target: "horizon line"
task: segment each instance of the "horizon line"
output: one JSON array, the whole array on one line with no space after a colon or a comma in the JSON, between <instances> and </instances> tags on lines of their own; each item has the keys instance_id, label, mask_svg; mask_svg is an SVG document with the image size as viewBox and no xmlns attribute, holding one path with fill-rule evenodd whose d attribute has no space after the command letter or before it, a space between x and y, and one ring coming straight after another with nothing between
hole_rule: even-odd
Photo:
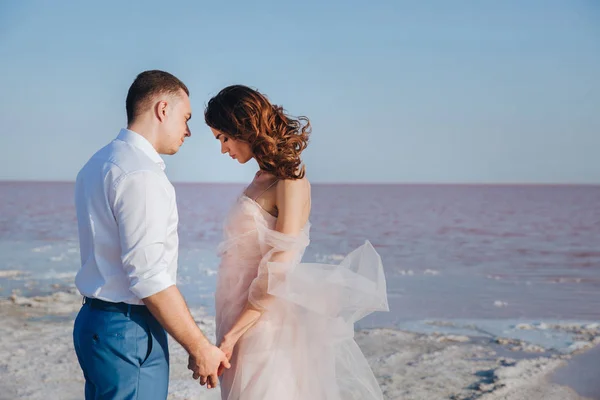
<instances>
[{"instance_id":1,"label":"horizon line","mask_svg":"<svg viewBox=\"0 0 600 400\"><path fill-rule=\"evenodd\" d=\"M310 185L344 185L367 186L385 185L412 186L600 186L600 182L595 183L589 182L459 182L430 182L424 181L420 182L400 181L362 182L328 181L312 181ZM75 180L48 180L26 179L0 179L0 184L9 183L54 183L65 184L67 183L74 184ZM224 181L171 181L172 184L192 185L197 184L232 185L243 185L249 183L245 181L228 182Z\"/></svg>"}]
</instances>

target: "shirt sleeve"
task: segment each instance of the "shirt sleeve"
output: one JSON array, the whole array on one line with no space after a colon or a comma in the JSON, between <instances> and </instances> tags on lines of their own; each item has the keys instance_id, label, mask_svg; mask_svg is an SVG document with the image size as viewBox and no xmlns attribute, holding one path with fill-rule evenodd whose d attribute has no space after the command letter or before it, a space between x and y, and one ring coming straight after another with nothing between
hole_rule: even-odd
<instances>
[{"instance_id":1,"label":"shirt sleeve","mask_svg":"<svg viewBox=\"0 0 600 400\"><path fill-rule=\"evenodd\" d=\"M114 205L114 215L118 225L121 248L121 259L124 270L128 278L131 292L141 299L151 296L175 284L174 280L168 272L168 263L165 259L165 244L167 239L168 225L173 199L163 179L152 171L137 171L127 175L117 183L115 188Z\"/></svg>"}]
</instances>

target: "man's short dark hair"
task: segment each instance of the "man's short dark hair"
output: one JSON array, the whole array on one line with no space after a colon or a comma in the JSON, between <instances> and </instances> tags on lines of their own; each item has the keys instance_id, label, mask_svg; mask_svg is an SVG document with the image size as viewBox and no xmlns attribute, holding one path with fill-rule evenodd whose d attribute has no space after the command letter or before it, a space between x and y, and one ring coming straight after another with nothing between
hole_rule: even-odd
<instances>
[{"instance_id":1,"label":"man's short dark hair","mask_svg":"<svg viewBox=\"0 0 600 400\"><path fill-rule=\"evenodd\" d=\"M160 93L176 95L182 89L189 97L189 91L184 83L170 73L158 70L151 70L143 72L138 75L130 87L126 99L126 108L128 124L134 121L135 117L139 114L142 109L147 106L152 97Z\"/></svg>"}]
</instances>

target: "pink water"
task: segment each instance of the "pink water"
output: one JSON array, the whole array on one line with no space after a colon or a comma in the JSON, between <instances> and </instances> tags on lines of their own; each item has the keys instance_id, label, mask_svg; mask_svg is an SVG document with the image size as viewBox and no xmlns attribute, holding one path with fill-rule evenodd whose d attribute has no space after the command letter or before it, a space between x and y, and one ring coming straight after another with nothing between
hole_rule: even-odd
<instances>
[{"instance_id":1,"label":"pink water","mask_svg":"<svg viewBox=\"0 0 600 400\"><path fill-rule=\"evenodd\" d=\"M600 320L600 186L370 185L315 185L313 189L312 240L305 260L336 261L368 238L382 256L388 280L388 290L391 312L372 316L362 323L368 325L394 325L407 320L430 318L543 318ZM27 275L0 278L0 296L6 296L16 289L26 294L50 292L58 286L71 284L79 263L72 183L44 183L0 182L0 270L21 270ZM211 184L176 184L180 214L181 258L179 279L182 289L191 302L210 306L217 261L213 251L221 236L221 224L229 206L242 189L241 185Z\"/></svg>"}]
</instances>

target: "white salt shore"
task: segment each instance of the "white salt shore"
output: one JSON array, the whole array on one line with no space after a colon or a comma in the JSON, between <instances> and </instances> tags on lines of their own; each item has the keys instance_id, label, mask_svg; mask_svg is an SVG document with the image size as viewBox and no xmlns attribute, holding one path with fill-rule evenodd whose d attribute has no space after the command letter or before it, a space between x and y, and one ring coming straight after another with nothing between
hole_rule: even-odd
<instances>
[{"instance_id":1,"label":"white salt shore","mask_svg":"<svg viewBox=\"0 0 600 400\"><path fill-rule=\"evenodd\" d=\"M563 329L579 329L579 345L571 347L568 352L551 354L539 345L501 338L486 341L468 335L431 333L427 335L387 329L365 330L356 333L356 339L370 363L381 385L386 399L399 400L430 400L441 399L464 400L585 400L571 388L553 383L548 379L556 369L566 364L573 354L580 353L600 341L600 326L568 326ZM0 400L83 399L83 379L72 345L73 316L81 304L81 298L75 293L60 292L48 297L27 298L16 296L0 300L0 369L2 378L0 382ZM218 390L207 390L192 379L187 368L187 356L178 344L171 340L171 370L169 399L220 399ZM194 315L200 327L210 338L214 339L214 319L203 314L202 310L193 310ZM529 352L530 356L516 360L506 356L516 347L522 352ZM518 329L527 330L532 327L523 325Z\"/></svg>"}]
</instances>

